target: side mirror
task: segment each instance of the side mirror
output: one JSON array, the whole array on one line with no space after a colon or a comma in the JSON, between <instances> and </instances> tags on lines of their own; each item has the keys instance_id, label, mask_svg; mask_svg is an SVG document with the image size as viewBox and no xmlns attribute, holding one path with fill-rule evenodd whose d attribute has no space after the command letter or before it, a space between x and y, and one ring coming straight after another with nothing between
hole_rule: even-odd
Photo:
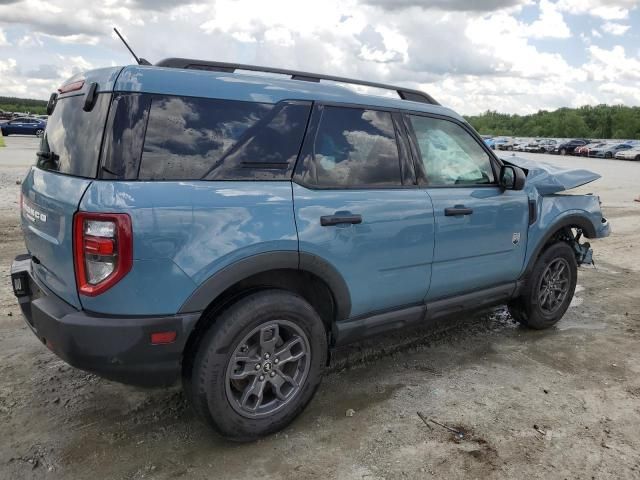
<instances>
[{"instance_id":1,"label":"side mirror","mask_svg":"<svg viewBox=\"0 0 640 480\"><path fill-rule=\"evenodd\" d=\"M511 165L503 165L500 172L499 183L502 188L506 190L522 190L525 185L526 177L523 170L521 168Z\"/></svg>"}]
</instances>

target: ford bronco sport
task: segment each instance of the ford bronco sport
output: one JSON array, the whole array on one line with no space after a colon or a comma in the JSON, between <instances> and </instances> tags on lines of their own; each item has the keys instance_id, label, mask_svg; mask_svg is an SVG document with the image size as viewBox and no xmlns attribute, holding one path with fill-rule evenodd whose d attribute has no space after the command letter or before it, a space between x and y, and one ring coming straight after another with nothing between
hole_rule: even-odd
<instances>
[{"instance_id":1,"label":"ford bronco sport","mask_svg":"<svg viewBox=\"0 0 640 480\"><path fill-rule=\"evenodd\" d=\"M21 217L27 252L12 263L12 285L29 327L48 348L74 366L123 383L154 386L171 384L180 379L195 411L221 434L234 440L249 440L282 429L302 411L318 388L330 347L397 328L426 323L452 313L507 303L515 320L535 329L551 327L565 314L574 293L578 264L591 262L591 249L580 237L604 237L610 232L596 196L558 193L599 178L584 170L563 171L511 157L508 161L497 158L465 120L424 93L403 88L295 71L183 59L168 59L151 66L128 66L94 70L71 78L49 101L50 118L35 161L22 184ZM400 98L358 93L344 83L389 89Z\"/></svg>"}]
</instances>

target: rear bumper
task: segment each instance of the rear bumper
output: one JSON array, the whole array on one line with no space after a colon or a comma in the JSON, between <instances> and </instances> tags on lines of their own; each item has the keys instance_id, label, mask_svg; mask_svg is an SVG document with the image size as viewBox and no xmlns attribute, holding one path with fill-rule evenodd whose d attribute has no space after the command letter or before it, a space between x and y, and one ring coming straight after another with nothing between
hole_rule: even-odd
<instances>
[{"instance_id":1,"label":"rear bumper","mask_svg":"<svg viewBox=\"0 0 640 480\"><path fill-rule=\"evenodd\" d=\"M164 386L174 384L180 375L183 350L188 337L199 317L199 313L164 316L160 317L110 316L78 310L57 297L34 279L31 272L31 260L28 255L17 256L11 267L12 285L19 277L22 288L17 298L27 324L38 338L51 350L70 365L118 382L142 386ZM151 333L174 331L178 334L175 341L169 344L151 345Z\"/></svg>"}]
</instances>

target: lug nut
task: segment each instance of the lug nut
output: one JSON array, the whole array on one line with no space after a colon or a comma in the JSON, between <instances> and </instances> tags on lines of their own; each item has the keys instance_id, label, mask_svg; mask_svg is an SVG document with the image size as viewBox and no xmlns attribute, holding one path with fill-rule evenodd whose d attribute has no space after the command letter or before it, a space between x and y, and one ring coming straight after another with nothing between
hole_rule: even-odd
<instances>
[{"instance_id":1,"label":"lug nut","mask_svg":"<svg viewBox=\"0 0 640 480\"><path fill-rule=\"evenodd\" d=\"M269 359L270 358L270 354L269 353L265 353L264 356L265 359Z\"/></svg>"},{"instance_id":2,"label":"lug nut","mask_svg":"<svg viewBox=\"0 0 640 480\"><path fill-rule=\"evenodd\" d=\"M274 377L275 376L275 372L273 371L270 372L270 377Z\"/></svg>"},{"instance_id":3,"label":"lug nut","mask_svg":"<svg viewBox=\"0 0 640 480\"><path fill-rule=\"evenodd\" d=\"M277 364L279 363L279 359L277 358L275 358L274 363Z\"/></svg>"},{"instance_id":4,"label":"lug nut","mask_svg":"<svg viewBox=\"0 0 640 480\"><path fill-rule=\"evenodd\" d=\"M256 370L260 370L262 368L260 364L256 364L255 368Z\"/></svg>"},{"instance_id":5,"label":"lug nut","mask_svg":"<svg viewBox=\"0 0 640 480\"><path fill-rule=\"evenodd\" d=\"M265 375L260 375L259 380L262 381L263 381L265 377L263 376Z\"/></svg>"}]
</instances>

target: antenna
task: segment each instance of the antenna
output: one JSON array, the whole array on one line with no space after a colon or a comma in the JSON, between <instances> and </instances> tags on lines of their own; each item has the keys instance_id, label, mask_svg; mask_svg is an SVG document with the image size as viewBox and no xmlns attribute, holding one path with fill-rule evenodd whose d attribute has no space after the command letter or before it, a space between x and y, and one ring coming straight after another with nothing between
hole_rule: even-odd
<instances>
[{"instance_id":1,"label":"antenna","mask_svg":"<svg viewBox=\"0 0 640 480\"><path fill-rule=\"evenodd\" d=\"M139 65L152 65L146 59L137 57L133 50L132 49L117 29L118 28L113 28L114 31L132 55L138 64Z\"/></svg>"}]
</instances>

